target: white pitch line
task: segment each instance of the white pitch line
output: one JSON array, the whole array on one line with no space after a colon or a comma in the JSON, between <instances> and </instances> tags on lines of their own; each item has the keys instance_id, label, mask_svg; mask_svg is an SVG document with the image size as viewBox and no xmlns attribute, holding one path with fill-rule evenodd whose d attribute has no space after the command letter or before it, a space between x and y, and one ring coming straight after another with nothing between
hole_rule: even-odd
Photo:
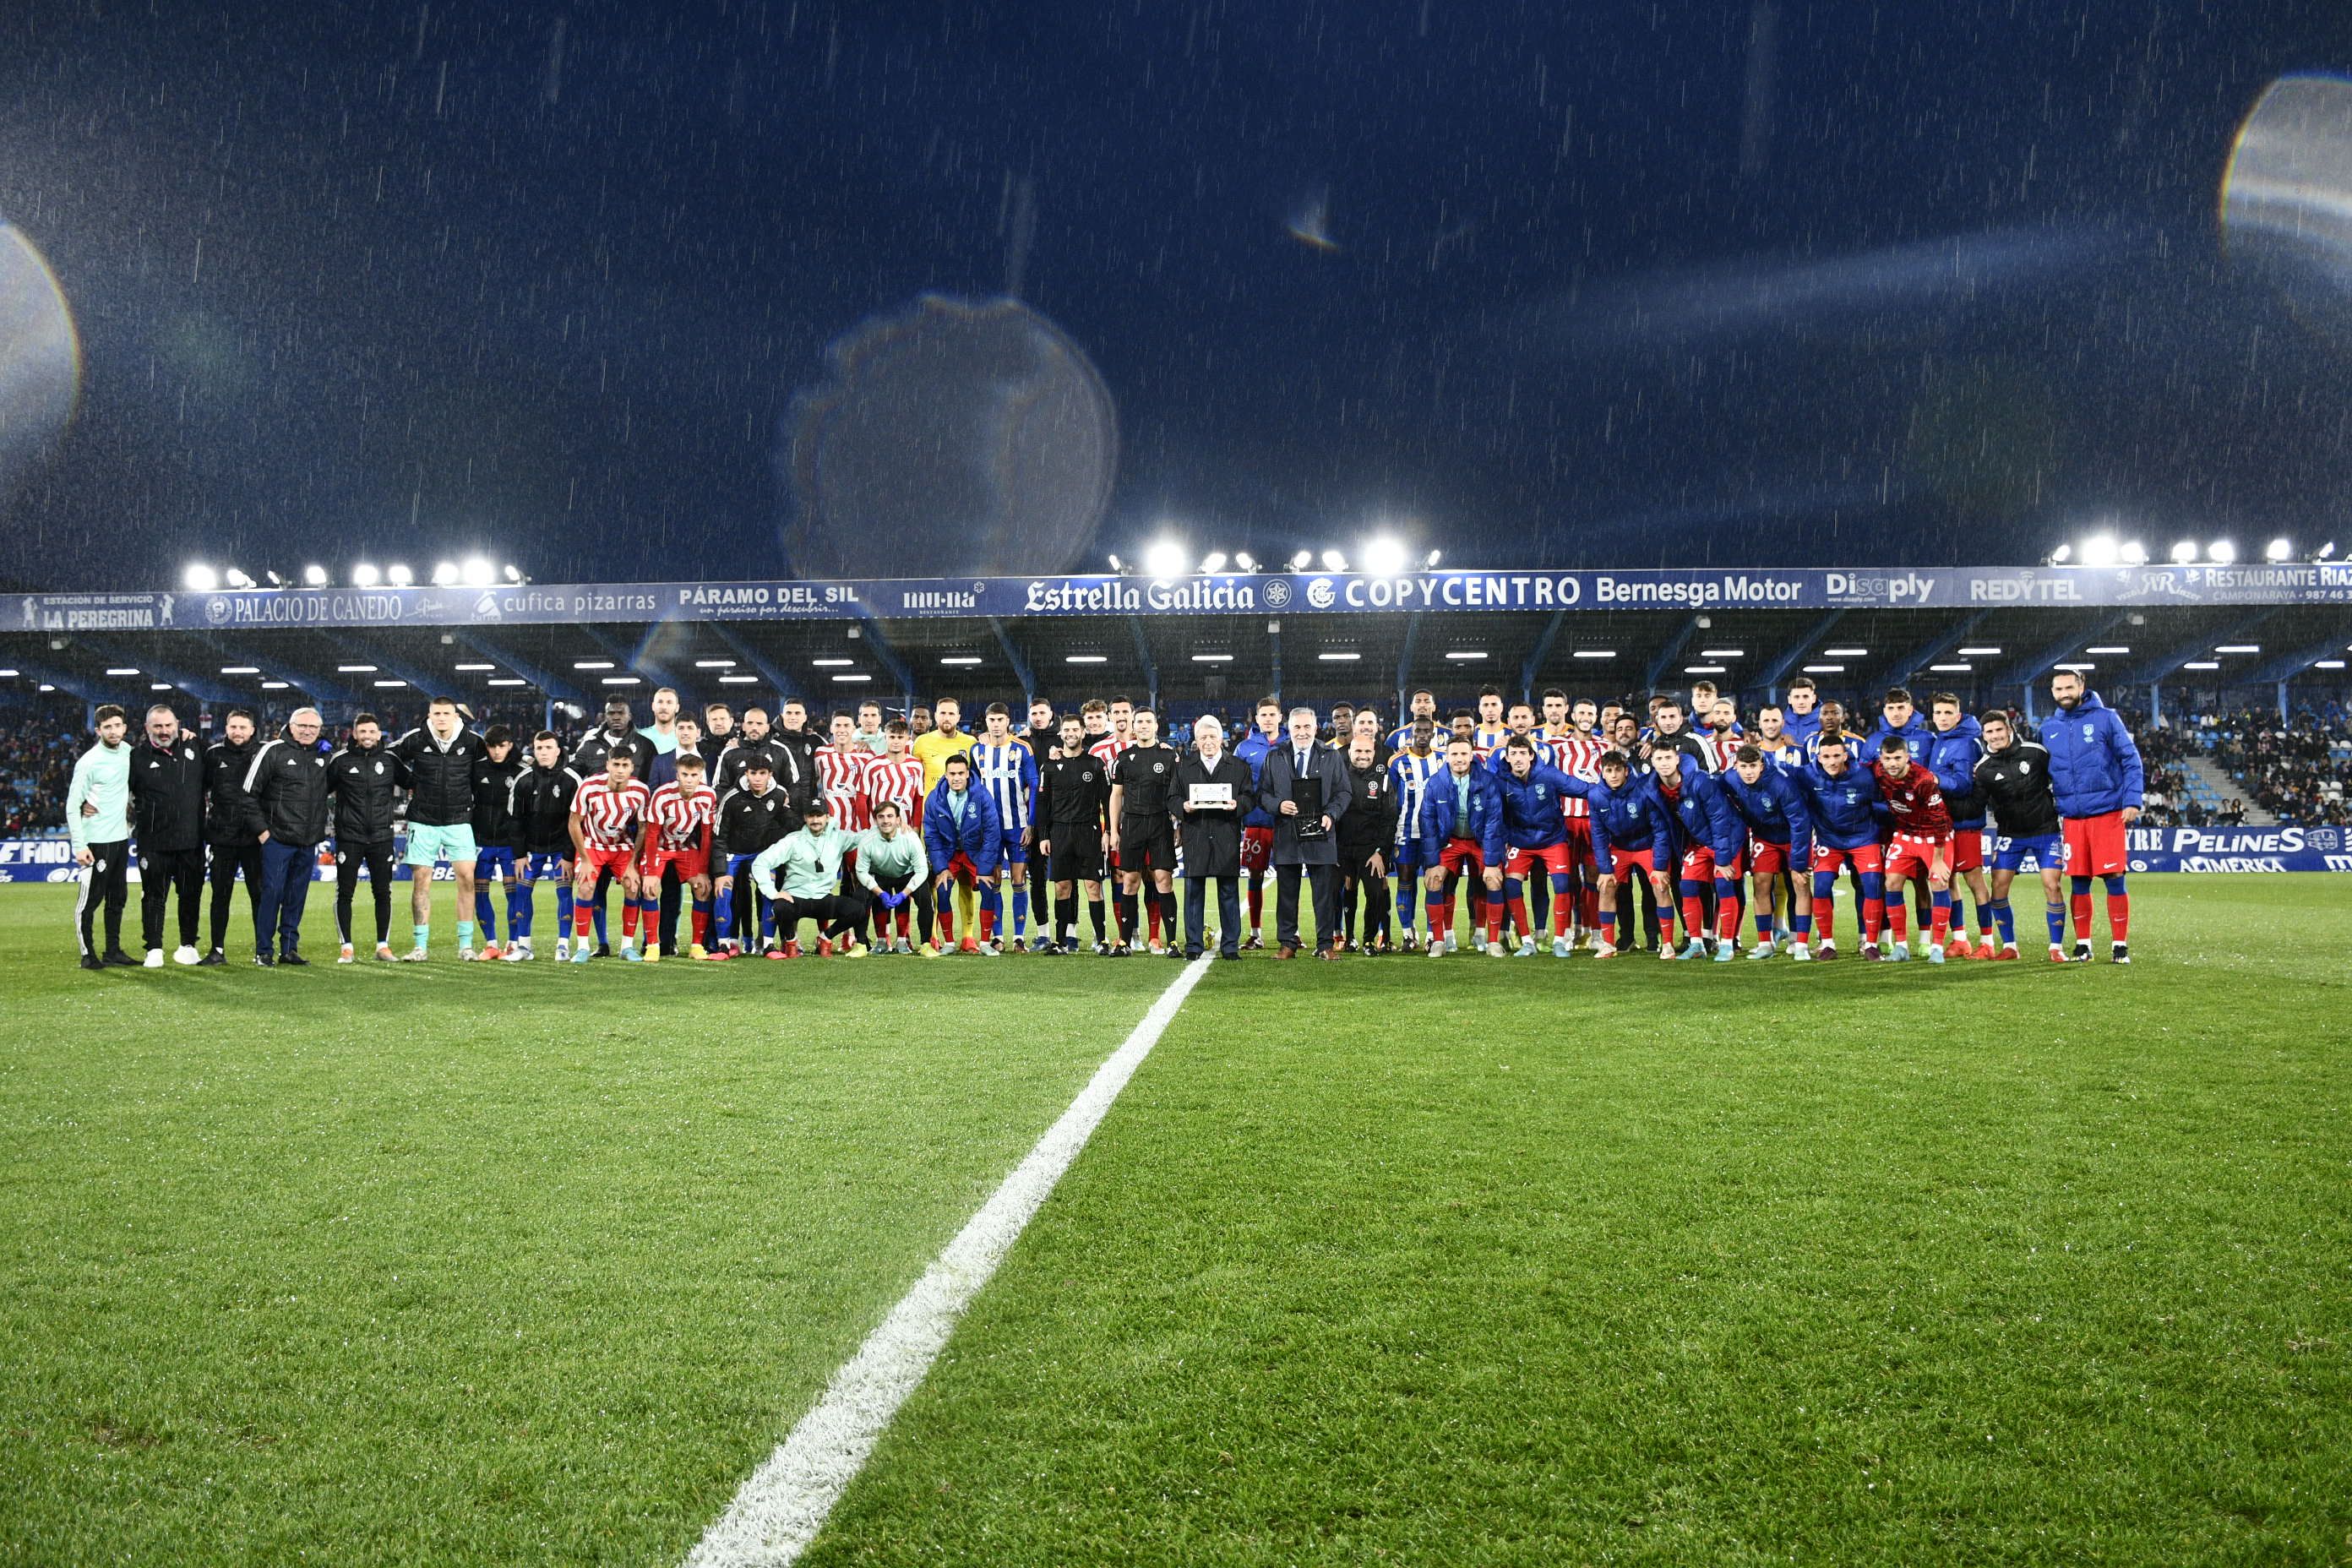
<instances>
[{"instance_id":1,"label":"white pitch line","mask_svg":"<svg viewBox=\"0 0 2352 1568\"><path fill-rule=\"evenodd\" d=\"M812 1542L907 1398L919 1387L959 1321L1149 1054L1211 962L1206 956L1189 963L1065 1111L832 1379L822 1397L747 1481L687 1559L688 1568L780 1568L793 1562Z\"/></svg>"}]
</instances>

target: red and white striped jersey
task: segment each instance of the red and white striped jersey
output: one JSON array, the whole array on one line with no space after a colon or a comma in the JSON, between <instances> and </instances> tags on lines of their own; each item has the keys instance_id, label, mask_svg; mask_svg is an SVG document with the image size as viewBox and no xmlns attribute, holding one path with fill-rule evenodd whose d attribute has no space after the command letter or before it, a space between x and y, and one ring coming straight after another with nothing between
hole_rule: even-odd
<instances>
[{"instance_id":1,"label":"red and white striped jersey","mask_svg":"<svg viewBox=\"0 0 2352 1568\"><path fill-rule=\"evenodd\" d=\"M1118 757L1135 743L1130 740L1122 741L1114 734L1106 735L1091 742L1087 747L1088 754L1102 763L1107 776Z\"/></svg>"},{"instance_id":2,"label":"red and white striped jersey","mask_svg":"<svg viewBox=\"0 0 2352 1568\"><path fill-rule=\"evenodd\" d=\"M629 847L634 843L635 824L651 809L652 795L643 781L633 778L616 789L606 776L598 776L583 783L574 798L573 812L583 825L583 837L590 847L608 850Z\"/></svg>"},{"instance_id":3,"label":"red and white striped jersey","mask_svg":"<svg viewBox=\"0 0 2352 1568\"><path fill-rule=\"evenodd\" d=\"M1736 752L1741 745L1748 743L1748 738L1736 729L1727 731L1701 730L1701 736L1716 757L1716 771L1720 773L1729 772L1734 765Z\"/></svg>"},{"instance_id":4,"label":"red and white striped jersey","mask_svg":"<svg viewBox=\"0 0 2352 1568\"><path fill-rule=\"evenodd\" d=\"M1608 749L1596 735L1571 728L1549 736L1554 752L1554 766L1571 776L1589 783L1599 783L1598 761ZM1563 803L1563 816L1570 819L1588 817L1590 810L1588 802L1580 796L1568 796Z\"/></svg>"},{"instance_id":5,"label":"red and white striped jersey","mask_svg":"<svg viewBox=\"0 0 2352 1568\"><path fill-rule=\"evenodd\" d=\"M691 851L708 847L708 832L716 819L717 794L706 785L699 787L689 797L676 781L662 784L652 793L648 812L650 819L657 827L657 845L661 849Z\"/></svg>"},{"instance_id":6,"label":"red and white striped jersey","mask_svg":"<svg viewBox=\"0 0 2352 1568\"><path fill-rule=\"evenodd\" d=\"M835 827L853 833L863 832L873 826L871 777L874 768L881 760L856 743L845 751L829 745L819 748L815 754L818 778ZM920 764L916 763L919 779Z\"/></svg>"},{"instance_id":7,"label":"red and white striped jersey","mask_svg":"<svg viewBox=\"0 0 2352 1568\"><path fill-rule=\"evenodd\" d=\"M908 826L919 826L923 791L924 768L920 760L910 754L900 758L886 756L875 760L866 772L866 784L868 812L886 800L897 803Z\"/></svg>"}]
</instances>

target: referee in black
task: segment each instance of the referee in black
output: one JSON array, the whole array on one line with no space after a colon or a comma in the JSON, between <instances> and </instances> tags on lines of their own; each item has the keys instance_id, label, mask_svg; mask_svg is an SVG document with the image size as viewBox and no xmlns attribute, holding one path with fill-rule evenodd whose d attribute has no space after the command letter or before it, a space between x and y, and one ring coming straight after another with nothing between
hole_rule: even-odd
<instances>
[{"instance_id":1,"label":"referee in black","mask_svg":"<svg viewBox=\"0 0 2352 1568\"><path fill-rule=\"evenodd\" d=\"M1055 909L1059 923L1059 940L1044 950L1050 953L1077 953L1077 885L1084 884L1097 952L1107 952L1103 896L1105 818L1110 791L1104 764L1087 751L1083 721L1074 714L1059 721L1061 744L1054 756L1040 762L1041 786L1036 813L1037 848L1046 862L1046 878L1055 889Z\"/></svg>"},{"instance_id":2,"label":"referee in black","mask_svg":"<svg viewBox=\"0 0 2352 1568\"><path fill-rule=\"evenodd\" d=\"M1131 731L1135 743L1118 756L1112 768L1110 815L1116 832L1109 847L1118 858L1125 890L1131 895L1150 884L1147 895L1160 913L1161 928L1168 937L1165 955L1182 959L1173 886L1175 850L1171 805L1178 761L1176 751L1159 740L1157 714L1148 707L1134 712ZM1129 952L1129 931L1120 931L1119 952Z\"/></svg>"}]
</instances>

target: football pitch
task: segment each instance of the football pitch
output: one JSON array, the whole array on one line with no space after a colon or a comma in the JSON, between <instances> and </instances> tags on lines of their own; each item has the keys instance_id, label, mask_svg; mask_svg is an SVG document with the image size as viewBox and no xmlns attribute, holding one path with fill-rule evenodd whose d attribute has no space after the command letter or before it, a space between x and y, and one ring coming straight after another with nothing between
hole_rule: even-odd
<instances>
[{"instance_id":1,"label":"football pitch","mask_svg":"<svg viewBox=\"0 0 2352 1568\"><path fill-rule=\"evenodd\" d=\"M2045 965L2032 887L2017 898L2027 963L1871 966L1416 958L1208 965L1129 1085L971 1310L803 1560L807 1563L2334 1563L2352 1555L2352 900L2326 877L2135 877L2133 967ZM307 971L76 969L68 889L0 889L0 1563L678 1563L925 1268L1185 968L1147 958L457 966L445 899L432 965L334 967L330 889L313 892Z\"/></svg>"}]
</instances>

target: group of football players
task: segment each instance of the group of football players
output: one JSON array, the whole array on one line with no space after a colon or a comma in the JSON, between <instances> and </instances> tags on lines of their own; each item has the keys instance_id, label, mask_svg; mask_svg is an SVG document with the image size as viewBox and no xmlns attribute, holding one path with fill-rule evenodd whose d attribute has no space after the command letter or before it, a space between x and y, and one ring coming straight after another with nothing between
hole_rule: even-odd
<instances>
[{"instance_id":1,"label":"group of football players","mask_svg":"<svg viewBox=\"0 0 2352 1568\"><path fill-rule=\"evenodd\" d=\"M355 897L370 885L376 960L423 962L431 951L432 877L446 863L456 884L459 959L531 961L538 884L552 884L556 961L1078 952L1082 907L1098 954L1178 953L1176 886L1185 876L1182 816L1170 788L1178 757L1149 706L1092 700L1070 714L1034 701L1022 725L998 702L968 731L956 699L938 699L921 733L871 704L814 728L803 703L686 711L665 688L643 729L618 698L576 748L550 731L475 731L454 700L434 699L423 725L391 741L366 713L330 752L308 707L265 742L250 713L232 708L209 744L184 732L170 706L151 708L135 740L121 709L101 708L67 803L81 885L76 917L84 967L163 963L169 900L178 896L178 963L222 964L236 881L246 880L259 966L304 965L299 930L310 881L331 846L341 963L359 959ZM1750 716L1708 684L1627 704L1574 700L1559 689L1512 703L1495 687L1441 723L1433 692L1416 690L1400 726L1341 703L1317 742L1342 752L1352 783L1338 838L1339 929L1317 935L1323 952L1517 954L1734 960L1750 916L1749 958L1836 959L1838 884L1848 881L1860 958L1930 961L2019 956L2009 892L2021 869L2039 874L2053 962L2091 958L2094 879L2105 881L2113 961L2129 963L2126 829L2140 809L2143 768L2129 732L2074 671L2050 677L2053 712L2036 729L2005 710L1969 716L1955 694L1885 690L1871 729L1802 679ZM1253 788L1239 805L1247 948L1260 947L1275 804ZM1255 778L1285 738L1284 709L1269 696L1232 752ZM120 929L132 857L141 868L144 961L121 951ZM391 909L395 848L412 874L412 942L394 952ZM199 898L210 886L210 943L199 951ZM606 923L618 897L618 951Z\"/></svg>"}]
</instances>

